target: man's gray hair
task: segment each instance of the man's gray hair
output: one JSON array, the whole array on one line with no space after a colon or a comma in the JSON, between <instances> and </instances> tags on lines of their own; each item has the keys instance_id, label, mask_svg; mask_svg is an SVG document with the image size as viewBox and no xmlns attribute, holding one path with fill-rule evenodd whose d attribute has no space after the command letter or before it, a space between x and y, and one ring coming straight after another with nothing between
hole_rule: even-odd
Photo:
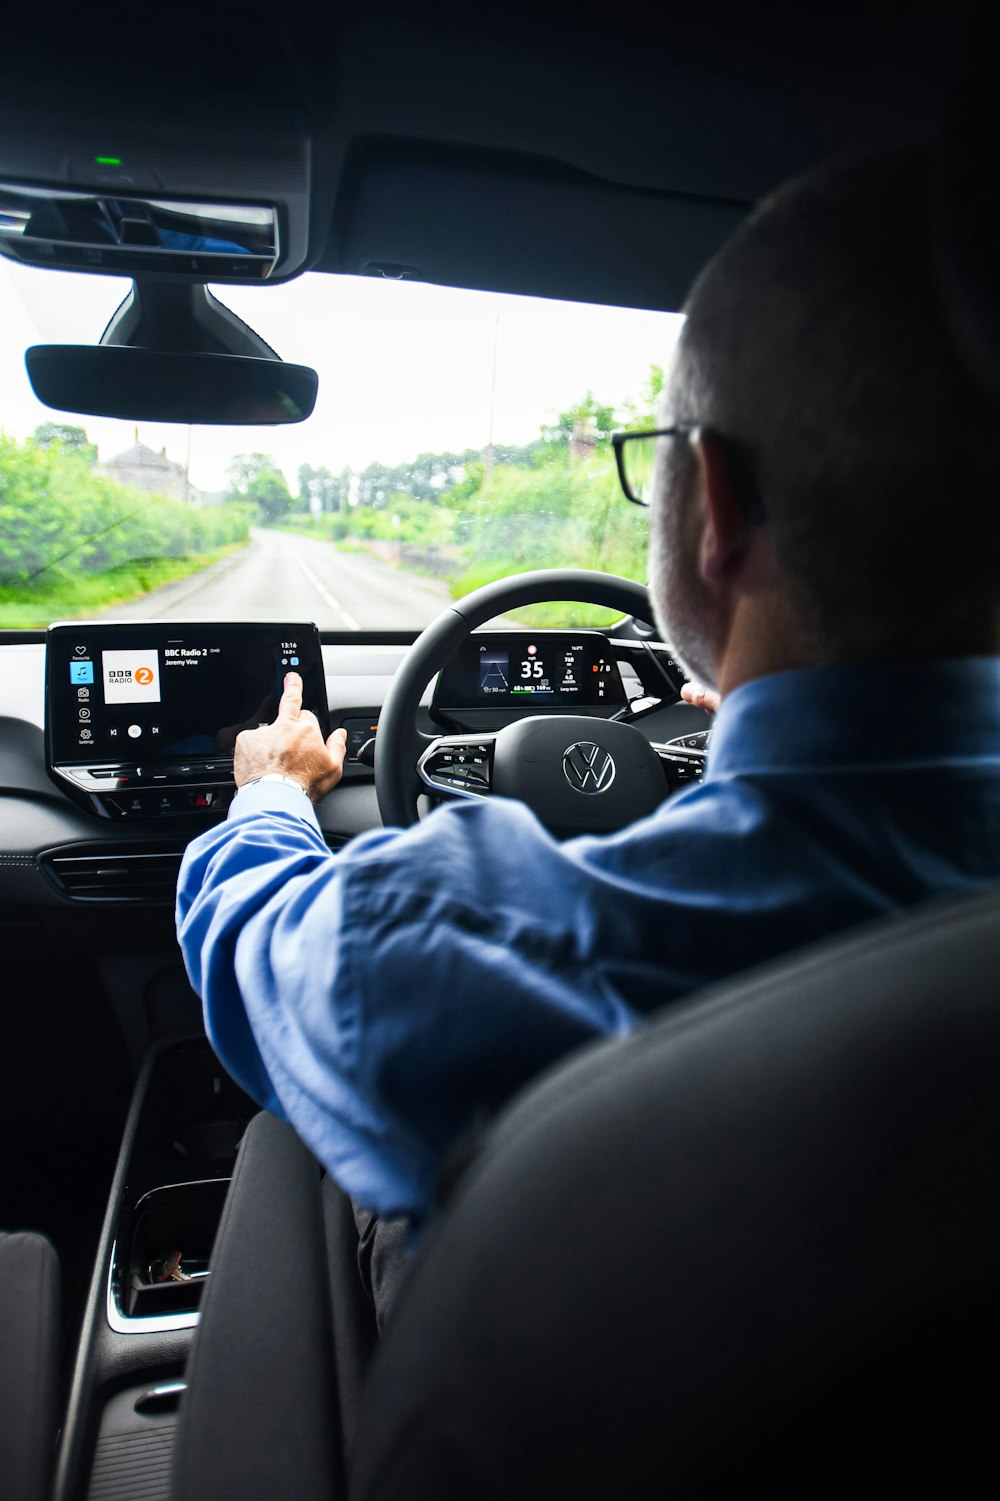
<instances>
[{"instance_id":1,"label":"man's gray hair","mask_svg":"<svg viewBox=\"0 0 1000 1501\"><path fill-rule=\"evenodd\" d=\"M1000 586L1000 492L996 455L1000 410L967 369L945 323L938 285L930 159L916 151L837 165L790 184L761 206L705 270L690 295L671 396L674 420L701 422L746 454L802 628L822 655L849 657L933 655L996 650Z\"/></svg>"}]
</instances>

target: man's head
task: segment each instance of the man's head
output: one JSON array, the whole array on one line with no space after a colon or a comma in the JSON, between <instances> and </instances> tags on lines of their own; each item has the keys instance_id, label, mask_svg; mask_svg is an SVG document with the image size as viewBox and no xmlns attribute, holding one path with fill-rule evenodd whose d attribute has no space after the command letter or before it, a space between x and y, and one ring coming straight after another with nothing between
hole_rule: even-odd
<instances>
[{"instance_id":1,"label":"man's head","mask_svg":"<svg viewBox=\"0 0 1000 1501\"><path fill-rule=\"evenodd\" d=\"M694 424L695 434L664 441L655 494L650 577L662 627L695 675L725 688L762 671L831 660L896 660L997 650L1000 615L1000 490L993 461L993 436L1000 412L970 374L952 343L938 299L929 161L917 152L832 167L787 186L760 208L707 267L692 291L662 416L663 425Z\"/></svg>"}]
</instances>

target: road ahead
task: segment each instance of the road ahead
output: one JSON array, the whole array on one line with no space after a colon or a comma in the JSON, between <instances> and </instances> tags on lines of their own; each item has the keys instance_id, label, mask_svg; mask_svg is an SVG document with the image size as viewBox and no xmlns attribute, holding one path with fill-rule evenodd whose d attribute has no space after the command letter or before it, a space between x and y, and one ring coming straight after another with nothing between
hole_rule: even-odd
<instances>
[{"instance_id":1,"label":"road ahead","mask_svg":"<svg viewBox=\"0 0 1000 1501\"><path fill-rule=\"evenodd\" d=\"M263 529L254 531L249 547L202 572L157 590L138 601L109 610L100 618L110 620L242 621L314 621L322 631L422 629L451 601L445 584L408 573L362 553L341 553L329 542Z\"/></svg>"}]
</instances>

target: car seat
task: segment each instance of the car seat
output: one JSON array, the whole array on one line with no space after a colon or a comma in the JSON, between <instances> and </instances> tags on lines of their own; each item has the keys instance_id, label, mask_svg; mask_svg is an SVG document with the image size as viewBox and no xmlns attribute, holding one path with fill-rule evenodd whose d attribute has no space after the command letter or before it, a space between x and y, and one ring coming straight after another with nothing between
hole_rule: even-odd
<instances>
[{"instance_id":1,"label":"car seat","mask_svg":"<svg viewBox=\"0 0 1000 1501\"><path fill-rule=\"evenodd\" d=\"M48 1497L57 1433L57 1398L59 1335L59 1268L55 1250L43 1236L32 1232L0 1232L0 1495L7 1501L42 1501Z\"/></svg>"},{"instance_id":2,"label":"car seat","mask_svg":"<svg viewBox=\"0 0 1000 1501\"><path fill-rule=\"evenodd\" d=\"M260 1116L245 1148L242 1211L235 1197L198 1331L180 1423L173 1501L343 1496L369 1501L511 1497L746 1494L819 1497L897 1492L978 1495L995 1486L983 1470L995 1402L987 1373L996 1339L1000 895L993 893L919 910L824 944L671 1010L626 1039L593 1045L552 1071L505 1111L430 1233L376 1357L353 1435L341 1424L318 1170L287 1126Z\"/></svg>"}]
</instances>

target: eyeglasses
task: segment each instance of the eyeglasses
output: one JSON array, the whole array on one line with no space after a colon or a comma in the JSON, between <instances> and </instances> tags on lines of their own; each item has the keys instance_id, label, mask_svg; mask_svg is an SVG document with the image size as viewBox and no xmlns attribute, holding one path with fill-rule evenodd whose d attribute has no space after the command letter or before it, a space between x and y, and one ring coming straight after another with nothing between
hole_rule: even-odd
<instances>
[{"instance_id":1,"label":"eyeglasses","mask_svg":"<svg viewBox=\"0 0 1000 1501\"><path fill-rule=\"evenodd\" d=\"M649 506L651 498L657 439L688 435L696 430L696 424L683 424L660 429L612 434L612 440L621 486L628 500L640 506Z\"/></svg>"},{"instance_id":2,"label":"eyeglasses","mask_svg":"<svg viewBox=\"0 0 1000 1501\"><path fill-rule=\"evenodd\" d=\"M660 429L612 434L612 441L621 485L627 500L647 508L651 501L657 441L662 438L683 437L703 430L699 424L687 423ZM741 504L747 523L753 527L765 524L767 517L756 479L755 467L749 454L743 445L731 440L723 440L716 435L715 440L723 449L732 484Z\"/></svg>"}]
</instances>

